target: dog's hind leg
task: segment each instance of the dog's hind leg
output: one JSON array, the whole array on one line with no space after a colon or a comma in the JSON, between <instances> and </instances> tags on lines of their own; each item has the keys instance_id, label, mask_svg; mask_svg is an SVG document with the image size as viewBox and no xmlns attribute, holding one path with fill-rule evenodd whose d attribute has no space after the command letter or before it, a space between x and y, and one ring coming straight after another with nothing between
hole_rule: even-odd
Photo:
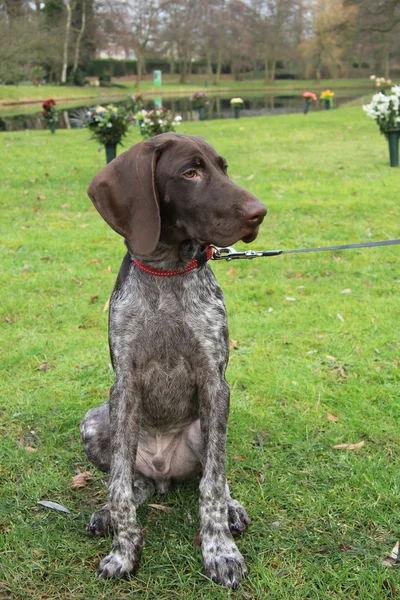
<instances>
[{"instance_id":1,"label":"dog's hind leg","mask_svg":"<svg viewBox=\"0 0 400 600\"><path fill-rule=\"evenodd\" d=\"M228 513L228 525L230 530L233 535L238 535L244 532L247 528L251 521L242 505L231 497L229 487L226 483L226 494Z\"/></svg>"},{"instance_id":2,"label":"dog's hind leg","mask_svg":"<svg viewBox=\"0 0 400 600\"><path fill-rule=\"evenodd\" d=\"M90 409L83 420L80 425L80 431L82 444L87 458L99 469L109 473L111 456L110 447L110 428L109 405L108 402L94 408Z\"/></svg>"}]
</instances>

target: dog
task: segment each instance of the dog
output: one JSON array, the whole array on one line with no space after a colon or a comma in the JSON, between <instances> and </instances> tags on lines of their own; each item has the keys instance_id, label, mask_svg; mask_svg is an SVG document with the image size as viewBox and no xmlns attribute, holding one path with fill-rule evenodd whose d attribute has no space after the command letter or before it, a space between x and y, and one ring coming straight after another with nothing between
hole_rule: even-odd
<instances>
[{"instance_id":1,"label":"dog","mask_svg":"<svg viewBox=\"0 0 400 600\"><path fill-rule=\"evenodd\" d=\"M94 535L114 534L110 554L100 562L97 576L107 578L135 573L139 565L143 536L136 519L137 508L153 491L166 492L172 484L200 476L200 537L205 573L214 581L234 590L248 569L231 535L243 532L251 522L243 507L231 497L226 478L226 442L230 392L225 377L229 351L227 320L223 294L207 262L211 255L211 245L228 246L240 240L248 243L255 239L266 212L264 205L253 195L229 179L226 161L202 137L165 133L136 144L113 160L94 177L88 189L88 194L101 216L125 241L128 251L122 263L111 298L109 314L109 346L115 377L108 402L89 411L81 424L81 438L87 458L98 468L109 473L108 505L92 515L88 530Z\"/></svg>"}]
</instances>

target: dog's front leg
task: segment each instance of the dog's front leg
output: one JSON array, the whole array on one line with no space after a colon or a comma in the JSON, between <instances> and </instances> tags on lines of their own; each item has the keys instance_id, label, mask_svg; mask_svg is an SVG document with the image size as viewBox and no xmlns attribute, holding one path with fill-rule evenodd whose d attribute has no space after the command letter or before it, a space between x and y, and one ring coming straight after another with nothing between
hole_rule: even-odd
<instances>
[{"instance_id":1,"label":"dog's front leg","mask_svg":"<svg viewBox=\"0 0 400 600\"><path fill-rule=\"evenodd\" d=\"M226 493L226 442L229 407L229 386L225 381L212 383L208 381L200 392L200 415L202 432L205 445L203 474L200 485L201 546L206 574L214 581L224 585L229 588L236 589L241 576L246 576L248 571L243 558L235 544L228 525L228 513Z\"/></svg>"},{"instance_id":2,"label":"dog's front leg","mask_svg":"<svg viewBox=\"0 0 400 600\"><path fill-rule=\"evenodd\" d=\"M97 573L99 577L108 578L125 575L136 571L139 565L140 555L143 544L143 536L136 520L136 510L133 487L134 481L134 471L140 426L140 410L141 402L139 393L134 384L132 374L126 373L122 376L116 374L116 381L110 392L110 429L111 459L109 483L108 488L111 523L114 534L110 554L101 561Z\"/></svg>"}]
</instances>

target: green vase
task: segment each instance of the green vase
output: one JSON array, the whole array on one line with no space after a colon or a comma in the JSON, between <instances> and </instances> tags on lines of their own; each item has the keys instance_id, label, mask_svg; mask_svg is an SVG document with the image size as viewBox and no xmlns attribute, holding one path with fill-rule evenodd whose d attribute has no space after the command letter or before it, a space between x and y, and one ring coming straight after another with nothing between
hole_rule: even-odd
<instances>
[{"instance_id":1,"label":"green vase","mask_svg":"<svg viewBox=\"0 0 400 600\"><path fill-rule=\"evenodd\" d=\"M51 134L55 134L56 129L56 125L54 121L53 120L49 120L48 122L48 126L51 132Z\"/></svg>"},{"instance_id":2,"label":"green vase","mask_svg":"<svg viewBox=\"0 0 400 600\"><path fill-rule=\"evenodd\" d=\"M199 119L200 121L204 121L205 119L205 108L204 106L200 106L199 108L198 106Z\"/></svg>"},{"instance_id":3,"label":"green vase","mask_svg":"<svg viewBox=\"0 0 400 600\"><path fill-rule=\"evenodd\" d=\"M400 130L390 130L385 133L388 141L389 149L390 167L398 167L399 163L399 142Z\"/></svg>"},{"instance_id":4,"label":"green vase","mask_svg":"<svg viewBox=\"0 0 400 600\"><path fill-rule=\"evenodd\" d=\"M117 151L117 144L107 144L109 145L105 145L106 158L106 162L107 164L111 162L115 157L116 159Z\"/></svg>"},{"instance_id":5,"label":"green vase","mask_svg":"<svg viewBox=\"0 0 400 600\"><path fill-rule=\"evenodd\" d=\"M234 115L236 119L240 117L240 112L241 106L237 105L234 105Z\"/></svg>"},{"instance_id":6,"label":"green vase","mask_svg":"<svg viewBox=\"0 0 400 600\"><path fill-rule=\"evenodd\" d=\"M332 109L331 108L331 101L327 99L325 99L325 106L326 110Z\"/></svg>"}]
</instances>

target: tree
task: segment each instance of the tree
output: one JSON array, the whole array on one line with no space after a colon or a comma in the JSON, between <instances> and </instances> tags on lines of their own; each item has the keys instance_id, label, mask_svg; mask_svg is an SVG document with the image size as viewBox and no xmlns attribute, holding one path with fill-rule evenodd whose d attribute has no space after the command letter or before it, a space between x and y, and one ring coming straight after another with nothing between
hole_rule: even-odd
<instances>
[{"instance_id":1,"label":"tree","mask_svg":"<svg viewBox=\"0 0 400 600\"><path fill-rule=\"evenodd\" d=\"M334 78L345 73L345 63L343 59L354 37L356 31L355 27L358 10L356 6L348 4L343 0L313 0L310 13L310 23L309 30L305 35L303 40L299 45L298 50L307 63L309 73L313 68L317 81L321 80L323 67Z\"/></svg>"}]
</instances>

